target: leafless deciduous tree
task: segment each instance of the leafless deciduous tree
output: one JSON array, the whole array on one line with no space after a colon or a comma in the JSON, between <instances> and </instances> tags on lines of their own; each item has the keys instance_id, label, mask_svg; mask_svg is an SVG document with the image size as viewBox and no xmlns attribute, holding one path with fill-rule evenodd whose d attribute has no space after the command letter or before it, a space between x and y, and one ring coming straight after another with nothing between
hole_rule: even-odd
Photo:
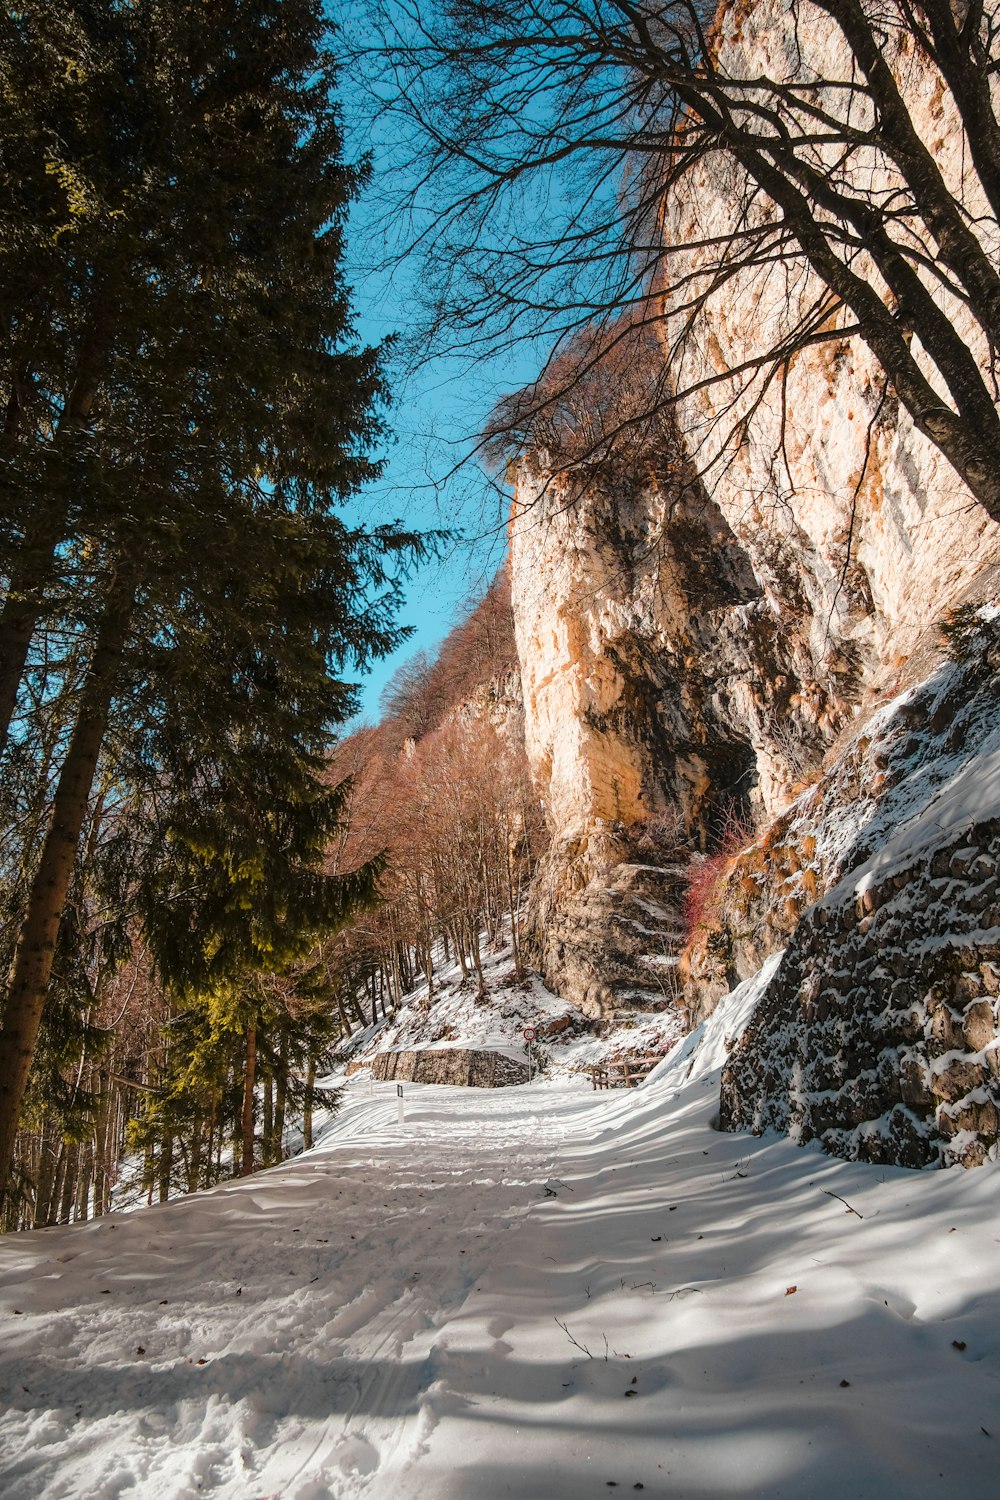
<instances>
[{"instance_id":1,"label":"leafless deciduous tree","mask_svg":"<svg viewBox=\"0 0 1000 1500\"><path fill-rule=\"evenodd\" d=\"M697 0L367 0L366 72L412 158L401 180L413 211L414 245L428 256L431 317L446 341L472 349L493 348L521 332L548 335L557 351L544 380L508 416L514 437L566 399L557 361L576 337L575 380L647 328L654 328L663 351L662 375L641 412L625 412L626 429L691 391L719 386L730 441L743 436L757 406L806 346L862 338L915 427L937 446L993 518L1000 519L1000 429L996 361L1000 330L1000 122L997 111L998 13L989 0L774 0L728 0L717 10ZM783 315L766 321L738 365L693 359L706 312L742 295L749 277L783 288ZM726 206L707 223L698 205L707 181Z\"/></svg>"}]
</instances>

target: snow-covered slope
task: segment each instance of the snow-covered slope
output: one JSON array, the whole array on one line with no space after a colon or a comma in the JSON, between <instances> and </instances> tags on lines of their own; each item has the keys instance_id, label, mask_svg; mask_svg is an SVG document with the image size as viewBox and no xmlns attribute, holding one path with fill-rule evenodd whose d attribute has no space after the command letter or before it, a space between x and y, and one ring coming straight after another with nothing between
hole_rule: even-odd
<instances>
[{"instance_id":1,"label":"snow-covered slope","mask_svg":"<svg viewBox=\"0 0 1000 1500\"><path fill-rule=\"evenodd\" d=\"M395 1088L352 1077L346 1104L312 1152L269 1172L174 1203L73 1228L38 1231L0 1242L0 1494L26 1500L179 1500L208 1495L229 1500L417 1500L584 1500L616 1488L671 1500L731 1496L834 1500L992 1493L1000 1384L1000 1212L994 1163L974 1173L923 1174L838 1161L775 1139L714 1132L719 1066L754 1001L754 987L742 987L640 1090L596 1096L579 1080L494 1091L407 1087L405 1125L397 1125Z\"/></svg>"},{"instance_id":2,"label":"snow-covered slope","mask_svg":"<svg viewBox=\"0 0 1000 1500\"><path fill-rule=\"evenodd\" d=\"M485 994L480 999L474 978L463 979L458 962L446 962L438 949L433 996L429 997L426 981L421 982L394 1015L356 1035L348 1045L351 1065L368 1064L381 1053L458 1049L484 1049L527 1062L524 1030L535 1029L538 1039L532 1050L533 1066L541 1065L550 1079L561 1079L627 1053L659 1054L673 1045L683 1033L683 1021L677 1011L620 1013L597 1026L574 1005L550 992L535 972L526 968L518 981L510 941L482 955Z\"/></svg>"}]
</instances>

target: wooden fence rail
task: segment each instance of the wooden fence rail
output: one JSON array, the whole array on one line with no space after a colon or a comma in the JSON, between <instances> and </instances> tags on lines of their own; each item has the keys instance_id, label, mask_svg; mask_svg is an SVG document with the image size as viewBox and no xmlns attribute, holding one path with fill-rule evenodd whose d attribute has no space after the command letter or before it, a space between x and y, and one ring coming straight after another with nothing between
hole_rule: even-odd
<instances>
[{"instance_id":1,"label":"wooden fence rail","mask_svg":"<svg viewBox=\"0 0 1000 1500\"><path fill-rule=\"evenodd\" d=\"M623 1087L635 1087L650 1073L666 1054L652 1054L634 1055L599 1064L592 1065L589 1069L593 1090Z\"/></svg>"}]
</instances>

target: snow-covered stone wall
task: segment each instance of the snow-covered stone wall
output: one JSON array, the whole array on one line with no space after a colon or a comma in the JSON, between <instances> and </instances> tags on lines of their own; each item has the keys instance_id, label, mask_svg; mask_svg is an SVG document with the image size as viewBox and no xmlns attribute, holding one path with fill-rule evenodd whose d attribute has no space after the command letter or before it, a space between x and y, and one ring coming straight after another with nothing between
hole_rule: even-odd
<instances>
[{"instance_id":1,"label":"snow-covered stone wall","mask_svg":"<svg viewBox=\"0 0 1000 1500\"><path fill-rule=\"evenodd\" d=\"M834 1153L862 1160L976 1165L995 1152L1000 1132L1000 698L1000 632L989 618L967 632L960 662L946 662L922 685L881 711L819 786L789 810L787 834L807 856L805 866L823 870L831 888L794 925L783 960L724 1069L721 1118L727 1128L778 1128L803 1141L818 1137ZM757 845L737 861L729 883L737 892L749 872L760 867ZM877 795L853 795L852 784L860 762L879 783Z\"/></svg>"}]
</instances>

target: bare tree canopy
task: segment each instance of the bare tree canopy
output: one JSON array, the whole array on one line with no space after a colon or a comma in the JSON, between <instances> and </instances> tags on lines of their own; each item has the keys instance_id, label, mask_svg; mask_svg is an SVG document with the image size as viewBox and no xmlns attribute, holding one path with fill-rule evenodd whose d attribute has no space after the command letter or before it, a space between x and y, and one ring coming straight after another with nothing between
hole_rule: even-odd
<instances>
[{"instance_id":1,"label":"bare tree canopy","mask_svg":"<svg viewBox=\"0 0 1000 1500\"><path fill-rule=\"evenodd\" d=\"M729 420L724 442L740 441L758 405L803 347L860 336L915 427L937 446L992 517L1000 519L1000 429L996 361L1000 330L1000 123L997 116L998 18L993 5L942 0L774 0L709 7L696 0L368 0L368 77L411 157L405 181L417 249L427 255L430 314L442 343L487 350L524 334L550 336L557 361L580 330L599 325L570 379L646 328L656 331L663 367L642 413L626 416L628 428L681 397L709 389ZM780 291L784 316L766 321L742 360L711 364L699 346L705 310L746 296L748 281ZM540 413L566 395L555 364L532 392ZM510 410L513 443L523 442L530 414L523 401Z\"/></svg>"}]
</instances>

